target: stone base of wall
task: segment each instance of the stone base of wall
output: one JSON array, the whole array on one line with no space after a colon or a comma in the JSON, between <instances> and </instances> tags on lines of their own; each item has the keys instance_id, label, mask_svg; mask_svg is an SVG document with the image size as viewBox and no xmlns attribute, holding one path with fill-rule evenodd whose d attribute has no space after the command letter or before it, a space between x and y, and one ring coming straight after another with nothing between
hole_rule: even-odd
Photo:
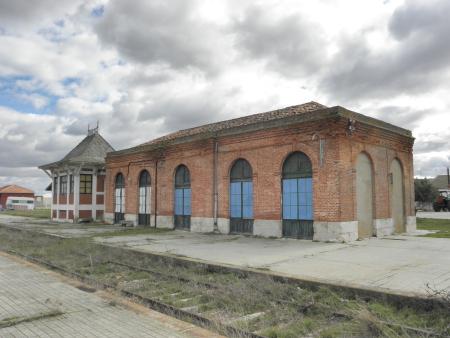
<instances>
[{"instance_id":1,"label":"stone base of wall","mask_svg":"<svg viewBox=\"0 0 450 338\"><path fill-rule=\"evenodd\" d=\"M276 238L282 237L282 222L279 220L260 220L256 219L255 221L254 219L253 230L253 235L257 236L268 237L278 237Z\"/></svg>"},{"instance_id":2,"label":"stone base of wall","mask_svg":"<svg viewBox=\"0 0 450 338\"><path fill-rule=\"evenodd\" d=\"M61 218L52 218L50 219L54 222L63 223L73 223L75 222L71 219Z\"/></svg>"},{"instance_id":3,"label":"stone base of wall","mask_svg":"<svg viewBox=\"0 0 450 338\"><path fill-rule=\"evenodd\" d=\"M313 240L317 241L332 242L346 242L355 241L358 237L358 221L349 221L347 222L314 222L314 236Z\"/></svg>"},{"instance_id":4,"label":"stone base of wall","mask_svg":"<svg viewBox=\"0 0 450 338\"><path fill-rule=\"evenodd\" d=\"M416 216L407 216L406 219L406 233L411 233L416 231L417 230L416 223Z\"/></svg>"},{"instance_id":5,"label":"stone base of wall","mask_svg":"<svg viewBox=\"0 0 450 338\"><path fill-rule=\"evenodd\" d=\"M105 212L104 215L104 222L109 224L113 224L114 222L114 213L109 213Z\"/></svg>"},{"instance_id":6,"label":"stone base of wall","mask_svg":"<svg viewBox=\"0 0 450 338\"><path fill-rule=\"evenodd\" d=\"M373 223L374 229L374 235L378 237L388 236L393 234L395 230L394 227L393 219L392 218L389 218L385 219L375 219Z\"/></svg>"},{"instance_id":7,"label":"stone base of wall","mask_svg":"<svg viewBox=\"0 0 450 338\"><path fill-rule=\"evenodd\" d=\"M174 221L173 216L168 216L158 215L157 218L157 228L164 228L173 229L174 227Z\"/></svg>"},{"instance_id":8,"label":"stone base of wall","mask_svg":"<svg viewBox=\"0 0 450 338\"><path fill-rule=\"evenodd\" d=\"M191 217L191 226L190 230L193 232L200 232L204 233L213 232L214 230L214 220L213 218L201 217Z\"/></svg>"},{"instance_id":9,"label":"stone base of wall","mask_svg":"<svg viewBox=\"0 0 450 338\"><path fill-rule=\"evenodd\" d=\"M217 220L218 230L220 233L225 234L229 234L230 232L230 222L228 218L218 218Z\"/></svg>"},{"instance_id":10,"label":"stone base of wall","mask_svg":"<svg viewBox=\"0 0 450 338\"><path fill-rule=\"evenodd\" d=\"M127 222L131 222L133 225L134 226L138 225L137 224L137 215L135 214L125 214L124 216L124 220Z\"/></svg>"}]
</instances>

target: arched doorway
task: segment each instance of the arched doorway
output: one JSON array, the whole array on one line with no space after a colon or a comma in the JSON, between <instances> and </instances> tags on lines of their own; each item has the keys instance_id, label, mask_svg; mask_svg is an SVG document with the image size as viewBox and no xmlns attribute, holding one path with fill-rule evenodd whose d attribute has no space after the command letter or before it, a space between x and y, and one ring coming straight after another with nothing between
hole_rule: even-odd
<instances>
[{"instance_id":1,"label":"arched doorway","mask_svg":"<svg viewBox=\"0 0 450 338\"><path fill-rule=\"evenodd\" d=\"M404 189L404 181L403 172L401 164L398 159L394 159L391 163L390 172L390 197L392 218L394 223L394 229L396 233L401 233L405 232L405 228Z\"/></svg>"},{"instance_id":2,"label":"arched doorway","mask_svg":"<svg viewBox=\"0 0 450 338\"><path fill-rule=\"evenodd\" d=\"M174 217L174 225L176 229L190 229L191 207L191 191L190 174L188 169L185 165L180 165L177 169L175 175L175 194Z\"/></svg>"},{"instance_id":3,"label":"arched doorway","mask_svg":"<svg viewBox=\"0 0 450 338\"><path fill-rule=\"evenodd\" d=\"M114 210L114 221L115 223L119 223L124 220L125 206L125 181L123 176L122 173L118 173L116 177L115 182L115 197L114 201L115 205Z\"/></svg>"},{"instance_id":4,"label":"arched doorway","mask_svg":"<svg viewBox=\"0 0 450 338\"><path fill-rule=\"evenodd\" d=\"M244 233L253 234L253 192L252 169L249 163L245 159L240 159L236 161L231 169L230 176L230 233Z\"/></svg>"},{"instance_id":5,"label":"arched doorway","mask_svg":"<svg viewBox=\"0 0 450 338\"><path fill-rule=\"evenodd\" d=\"M282 175L282 231L283 237L288 237L306 239L312 239L314 234L313 225L313 197L312 174L312 165L310 160L307 155L301 152L296 152L289 155L283 164Z\"/></svg>"},{"instance_id":6,"label":"arched doorway","mask_svg":"<svg viewBox=\"0 0 450 338\"><path fill-rule=\"evenodd\" d=\"M150 217L151 211L150 207L151 195L151 181L150 176L147 170L143 170L140 174L139 179L139 199L138 222L139 225L150 225Z\"/></svg>"},{"instance_id":7,"label":"arched doorway","mask_svg":"<svg viewBox=\"0 0 450 338\"><path fill-rule=\"evenodd\" d=\"M371 160L364 152L358 155L356 166L356 201L357 209L358 231L358 238L367 238L373 236L373 172Z\"/></svg>"}]
</instances>

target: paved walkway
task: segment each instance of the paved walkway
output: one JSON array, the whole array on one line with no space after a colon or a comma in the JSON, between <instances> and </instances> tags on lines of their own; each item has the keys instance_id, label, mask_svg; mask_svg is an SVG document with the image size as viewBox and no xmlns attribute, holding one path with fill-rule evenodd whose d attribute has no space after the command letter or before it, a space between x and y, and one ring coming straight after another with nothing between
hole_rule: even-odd
<instances>
[{"instance_id":1,"label":"paved walkway","mask_svg":"<svg viewBox=\"0 0 450 338\"><path fill-rule=\"evenodd\" d=\"M93 293L83 291L68 283L77 283L57 274L5 254L0 254L0 337L149 337L219 337L219 336L188 323L180 321L118 298L111 298L111 294L101 291ZM21 319L29 319L30 321L7 327L2 328L1 322L12 318ZM57 314L51 317L44 317L50 313ZM45 316L38 320L37 316ZM63 313L58 315L55 311Z\"/></svg>"}]
</instances>

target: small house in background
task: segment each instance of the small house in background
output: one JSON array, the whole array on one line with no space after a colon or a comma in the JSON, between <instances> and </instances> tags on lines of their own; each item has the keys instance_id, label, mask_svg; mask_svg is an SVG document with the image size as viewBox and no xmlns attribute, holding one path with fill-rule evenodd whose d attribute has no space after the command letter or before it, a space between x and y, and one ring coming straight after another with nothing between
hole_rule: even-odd
<instances>
[{"instance_id":1,"label":"small house in background","mask_svg":"<svg viewBox=\"0 0 450 338\"><path fill-rule=\"evenodd\" d=\"M39 168L45 172L53 180L50 189L52 192L52 200L51 209L52 220L59 221L76 222L82 220L103 220L104 210L105 157L108 152L114 151L113 147L99 134L98 127L93 129L88 129L88 135L71 151L62 159L56 162L40 166Z\"/></svg>"},{"instance_id":2,"label":"small house in background","mask_svg":"<svg viewBox=\"0 0 450 338\"><path fill-rule=\"evenodd\" d=\"M0 188L0 208L8 209L6 208L15 209L34 209L34 193L32 190L16 185L7 185Z\"/></svg>"}]
</instances>

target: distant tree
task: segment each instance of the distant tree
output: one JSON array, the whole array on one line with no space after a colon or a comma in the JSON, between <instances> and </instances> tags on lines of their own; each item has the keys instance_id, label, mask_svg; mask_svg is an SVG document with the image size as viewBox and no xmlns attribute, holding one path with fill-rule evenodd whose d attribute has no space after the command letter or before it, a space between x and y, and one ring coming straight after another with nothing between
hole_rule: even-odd
<instances>
[{"instance_id":1,"label":"distant tree","mask_svg":"<svg viewBox=\"0 0 450 338\"><path fill-rule=\"evenodd\" d=\"M423 179L415 179L414 181L415 193L415 201L422 202L433 202L437 196L438 195L438 191L437 190L431 183L427 178Z\"/></svg>"}]
</instances>

